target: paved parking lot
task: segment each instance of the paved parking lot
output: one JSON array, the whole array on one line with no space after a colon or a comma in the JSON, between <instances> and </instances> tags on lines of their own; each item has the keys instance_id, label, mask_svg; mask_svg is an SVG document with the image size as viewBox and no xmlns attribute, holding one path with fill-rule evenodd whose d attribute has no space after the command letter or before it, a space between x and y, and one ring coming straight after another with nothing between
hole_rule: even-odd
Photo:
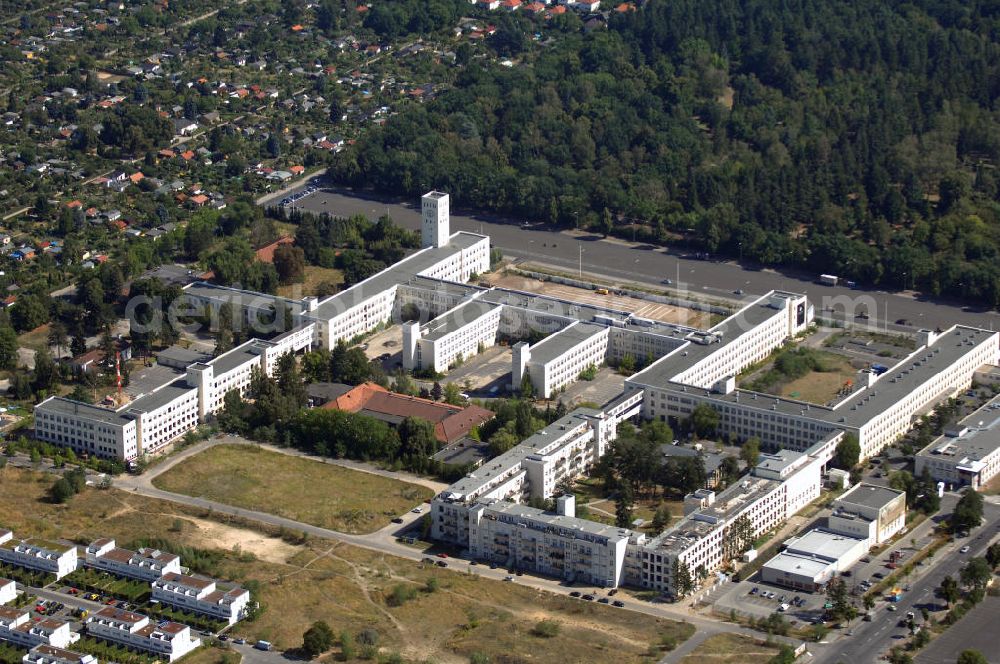
<instances>
[{"instance_id":1,"label":"paved parking lot","mask_svg":"<svg viewBox=\"0 0 1000 664\"><path fill-rule=\"evenodd\" d=\"M561 400L568 407L581 402L589 402L602 405L621 394L624 390L625 377L612 368L605 366L600 369L596 377L591 381L579 380L567 386L565 392L551 397L556 401Z\"/></svg>"},{"instance_id":2,"label":"paved parking lot","mask_svg":"<svg viewBox=\"0 0 1000 664\"><path fill-rule=\"evenodd\" d=\"M508 392L512 362L511 350L506 346L493 346L476 355L465 360L463 364L447 374L442 383L457 383L470 397L477 398L504 397Z\"/></svg>"},{"instance_id":3,"label":"paved parking lot","mask_svg":"<svg viewBox=\"0 0 1000 664\"><path fill-rule=\"evenodd\" d=\"M727 614L734 609L737 613L762 619L778 611L783 602L790 605L785 613L789 620L809 622L821 615L826 599L824 593L809 593L760 582L756 575L752 580L726 584L713 592L716 596L714 607L717 613ZM798 607L790 604L798 597ZM758 590L751 594L754 588Z\"/></svg>"}]
</instances>

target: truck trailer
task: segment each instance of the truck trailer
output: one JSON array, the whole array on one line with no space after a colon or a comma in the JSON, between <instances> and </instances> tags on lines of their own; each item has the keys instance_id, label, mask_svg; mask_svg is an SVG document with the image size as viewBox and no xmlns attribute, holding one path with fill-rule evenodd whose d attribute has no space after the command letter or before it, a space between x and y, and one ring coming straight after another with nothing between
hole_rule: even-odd
<instances>
[{"instance_id":1,"label":"truck trailer","mask_svg":"<svg viewBox=\"0 0 1000 664\"><path fill-rule=\"evenodd\" d=\"M839 279L837 276L828 274L821 274L819 278L819 282L824 285L833 286L837 286Z\"/></svg>"}]
</instances>

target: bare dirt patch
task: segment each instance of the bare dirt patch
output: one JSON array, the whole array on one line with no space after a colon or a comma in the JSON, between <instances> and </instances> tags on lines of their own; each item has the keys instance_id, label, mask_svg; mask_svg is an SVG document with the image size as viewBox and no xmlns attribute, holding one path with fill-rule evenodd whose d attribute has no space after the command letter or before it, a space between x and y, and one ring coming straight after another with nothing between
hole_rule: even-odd
<instances>
[{"instance_id":1,"label":"bare dirt patch","mask_svg":"<svg viewBox=\"0 0 1000 664\"><path fill-rule=\"evenodd\" d=\"M641 317L668 323L680 324L704 329L711 325L711 314L673 305L658 303L631 297L611 294L605 295L587 289L544 281L505 272L491 277L491 283L497 286L559 298L620 311L629 312Z\"/></svg>"}]
</instances>

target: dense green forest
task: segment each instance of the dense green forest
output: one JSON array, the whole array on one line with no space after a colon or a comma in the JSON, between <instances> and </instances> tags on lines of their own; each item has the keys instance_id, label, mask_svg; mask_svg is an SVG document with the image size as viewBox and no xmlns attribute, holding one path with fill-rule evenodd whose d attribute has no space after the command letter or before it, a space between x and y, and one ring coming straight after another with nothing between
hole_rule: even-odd
<instances>
[{"instance_id":1,"label":"dense green forest","mask_svg":"<svg viewBox=\"0 0 1000 664\"><path fill-rule=\"evenodd\" d=\"M343 153L335 174L343 182L414 196L434 187L451 191L457 205L505 212L568 226L590 227L656 242L683 243L765 265L794 265L891 288L913 288L1000 305L1000 188L995 168L1000 150L1000 132L995 105L1000 89L1000 3L969 0L918 0L906 4L877 0L652 0L640 11L612 17L607 30L567 33L541 46L524 37L537 29L526 16L505 17L494 41L497 52L521 58L512 69L474 60L464 67L454 86L428 105L411 107Z\"/></svg>"}]
</instances>

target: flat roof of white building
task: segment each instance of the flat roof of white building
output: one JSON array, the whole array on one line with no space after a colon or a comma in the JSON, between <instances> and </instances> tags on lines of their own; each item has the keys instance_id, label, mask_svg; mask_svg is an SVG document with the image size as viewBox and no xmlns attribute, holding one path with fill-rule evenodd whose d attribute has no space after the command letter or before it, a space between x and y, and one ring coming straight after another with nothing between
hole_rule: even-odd
<instances>
[{"instance_id":1,"label":"flat roof of white building","mask_svg":"<svg viewBox=\"0 0 1000 664\"><path fill-rule=\"evenodd\" d=\"M484 463L451 485L439 494L444 499L463 501L480 491L484 485L520 464L525 459L543 450L566 435L568 431L587 421L587 416L600 416L600 411L587 408L576 408L572 412L550 424L501 455Z\"/></svg>"},{"instance_id":2,"label":"flat roof of white building","mask_svg":"<svg viewBox=\"0 0 1000 664\"><path fill-rule=\"evenodd\" d=\"M656 387L666 386L674 381L676 376L737 340L744 334L754 329L777 315L788 315L783 311L771 305L774 298L798 298L802 295L780 292L771 292L760 297L707 331L691 333L687 342L640 372L629 378L628 382L635 384Z\"/></svg>"},{"instance_id":3,"label":"flat roof of white building","mask_svg":"<svg viewBox=\"0 0 1000 664\"><path fill-rule=\"evenodd\" d=\"M600 538L605 538L609 541L626 540L632 535L630 530L616 527L585 519L560 515L517 503L501 501L486 505L484 518L494 517L510 523L522 523L527 527L534 525L540 525L553 530L555 534L565 537L579 535Z\"/></svg>"},{"instance_id":4,"label":"flat roof of white building","mask_svg":"<svg viewBox=\"0 0 1000 664\"><path fill-rule=\"evenodd\" d=\"M330 320L368 299L403 283L436 265L457 252L470 248L488 236L463 231L452 234L447 245L422 249L351 287L321 301L315 310L306 314L307 318L319 320Z\"/></svg>"},{"instance_id":5,"label":"flat roof of white building","mask_svg":"<svg viewBox=\"0 0 1000 664\"><path fill-rule=\"evenodd\" d=\"M832 562L804 555L782 552L772 558L764 564L765 568L792 575L799 575L814 579L823 575L833 564Z\"/></svg>"},{"instance_id":6,"label":"flat roof of white building","mask_svg":"<svg viewBox=\"0 0 1000 664\"><path fill-rule=\"evenodd\" d=\"M560 357L570 350L578 345L599 334L606 332L608 326L591 323L576 322L550 335L530 348L530 362L544 364Z\"/></svg>"},{"instance_id":7,"label":"flat roof of white building","mask_svg":"<svg viewBox=\"0 0 1000 664\"><path fill-rule=\"evenodd\" d=\"M905 493L887 487L861 483L840 496L835 500L835 504L847 505L856 505L873 509L880 509Z\"/></svg>"},{"instance_id":8,"label":"flat roof of white building","mask_svg":"<svg viewBox=\"0 0 1000 664\"><path fill-rule=\"evenodd\" d=\"M963 419L957 427L952 427L919 452L918 456L933 459L950 461L957 466L967 467L971 472L979 469L975 467L1000 449L1000 395Z\"/></svg>"},{"instance_id":9,"label":"flat roof of white building","mask_svg":"<svg viewBox=\"0 0 1000 664\"><path fill-rule=\"evenodd\" d=\"M838 561L861 545L865 543L864 539L843 535L820 529L812 529L799 537L787 541L785 551L789 553L813 557L832 562Z\"/></svg>"},{"instance_id":10,"label":"flat roof of white building","mask_svg":"<svg viewBox=\"0 0 1000 664\"><path fill-rule=\"evenodd\" d=\"M475 300L471 300L460 304L427 323L426 331L421 334L422 338L432 341L440 339L463 328L497 309L498 305Z\"/></svg>"}]
</instances>

